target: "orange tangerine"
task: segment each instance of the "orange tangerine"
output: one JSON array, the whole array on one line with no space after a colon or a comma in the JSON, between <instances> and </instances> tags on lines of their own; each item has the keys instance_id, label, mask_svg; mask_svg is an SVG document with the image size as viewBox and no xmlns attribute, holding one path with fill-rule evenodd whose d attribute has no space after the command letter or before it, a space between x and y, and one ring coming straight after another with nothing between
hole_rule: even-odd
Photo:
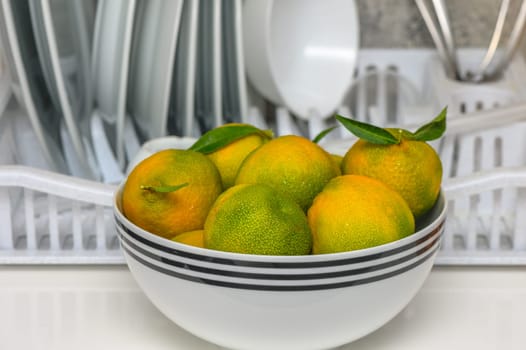
<instances>
[{"instance_id":1,"label":"orange tangerine","mask_svg":"<svg viewBox=\"0 0 526 350\"><path fill-rule=\"evenodd\" d=\"M222 191L221 179L218 171L213 163L204 155L195 151L170 149L158 152L140 162L130 173L123 188L122 197L123 213L128 219L138 226L150 232L166 238L171 238L180 233L203 228L206 217L211 206ZM179 186L183 186L175 191L169 191Z\"/></svg>"}]
</instances>

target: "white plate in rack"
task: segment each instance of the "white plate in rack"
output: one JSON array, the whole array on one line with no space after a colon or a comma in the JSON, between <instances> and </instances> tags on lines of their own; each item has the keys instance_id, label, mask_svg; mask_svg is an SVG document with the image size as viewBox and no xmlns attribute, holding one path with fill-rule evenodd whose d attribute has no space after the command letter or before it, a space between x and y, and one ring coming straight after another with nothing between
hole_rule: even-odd
<instances>
[{"instance_id":1,"label":"white plate in rack","mask_svg":"<svg viewBox=\"0 0 526 350\"><path fill-rule=\"evenodd\" d=\"M194 117L194 106L196 71L198 17L199 5L199 1L185 1L183 5L183 11L180 25L179 36L177 44L174 73L170 95L170 103L168 121L168 130L169 134L176 135L190 136L195 134L197 128Z\"/></svg>"},{"instance_id":2,"label":"white plate in rack","mask_svg":"<svg viewBox=\"0 0 526 350\"><path fill-rule=\"evenodd\" d=\"M105 123L96 110L95 110L91 119L91 132L94 151L101 172L103 183L118 183L122 180L124 176L116 158L115 159L109 140L115 135L108 135L105 129Z\"/></svg>"},{"instance_id":3,"label":"white plate in rack","mask_svg":"<svg viewBox=\"0 0 526 350\"><path fill-rule=\"evenodd\" d=\"M112 150L115 154L118 163L121 169L125 167L124 140L124 127L126 115L126 100L131 46L136 0L100 0L98 4L95 25L95 33L93 43L92 62L94 82L95 102L98 110L97 114L106 122L106 126L111 132L109 139L113 141Z\"/></svg>"},{"instance_id":4,"label":"white plate in rack","mask_svg":"<svg viewBox=\"0 0 526 350\"><path fill-rule=\"evenodd\" d=\"M130 81L131 85L128 96L130 112L136 123L143 139L148 139L165 136L169 108L171 84L178 34L183 2L182 0L172 1L149 1L139 6L138 13L140 17L136 26L136 33L132 50L131 68L133 76Z\"/></svg>"},{"instance_id":5,"label":"white plate in rack","mask_svg":"<svg viewBox=\"0 0 526 350\"><path fill-rule=\"evenodd\" d=\"M222 75L221 66L222 62L221 51L222 47L221 26L221 5L222 1L204 0L200 2L199 17L198 54L198 61L196 89L196 116L199 121L201 132L204 132L222 124L223 120L222 116L223 112L222 107Z\"/></svg>"},{"instance_id":6,"label":"white plate in rack","mask_svg":"<svg viewBox=\"0 0 526 350\"><path fill-rule=\"evenodd\" d=\"M215 127L219 126L223 123L222 96L222 59L221 52L223 48L222 45L222 25L221 27L222 18L221 14L222 0L214 0L212 3L212 31L211 35L213 52L212 53L212 66L213 70L212 93L214 97L213 102L213 118Z\"/></svg>"},{"instance_id":7,"label":"white plate in rack","mask_svg":"<svg viewBox=\"0 0 526 350\"><path fill-rule=\"evenodd\" d=\"M44 37L47 44L56 89L59 100L59 106L61 110L65 127L68 133L67 139L73 151L71 153L69 148L64 150L70 169L75 176L96 180L100 178L91 148L91 140L89 137L89 124L86 119L88 116L83 108L83 104L91 102L81 100L81 97L75 96L75 92L80 92L73 88L68 80L60 59L56 32L53 21L51 4L51 0L43 0L40 4L45 33ZM90 71L89 67L80 67L87 62L78 58L83 55L79 52L77 56L78 61L79 71ZM82 36L84 40L88 41L86 31ZM66 136L61 131L63 144Z\"/></svg>"},{"instance_id":8,"label":"white plate in rack","mask_svg":"<svg viewBox=\"0 0 526 350\"><path fill-rule=\"evenodd\" d=\"M222 30L223 48L222 52L223 64L223 71L222 84L224 120L231 122L248 122L247 117L247 97L245 71L242 41L242 30L241 15L242 5L241 0L222 0Z\"/></svg>"},{"instance_id":9,"label":"white plate in rack","mask_svg":"<svg viewBox=\"0 0 526 350\"><path fill-rule=\"evenodd\" d=\"M27 114L36 139L39 145L39 151L45 160L46 168L63 173L69 172L58 143L59 137L59 124L58 116L49 105L45 105L47 99L41 94L45 93L37 87L42 85L36 82L37 77L43 74L36 58L37 54L30 27L26 24L30 16L28 5L18 1L2 0L1 4L3 28L7 45L10 49L5 51L12 66L15 78L18 83L15 93ZM24 11L21 14L25 21L17 26L14 11ZM19 31L21 27L25 29L21 32ZM13 3L17 8L12 8Z\"/></svg>"},{"instance_id":10,"label":"white plate in rack","mask_svg":"<svg viewBox=\"0 0 526 350\"><path fill-rule=\"evenodd\" d=\"M97 7L94 36L93 41L92 62L93 82L95 94L95 102L99 112L99 116L111 123L115 123L117 119L117 112L122 75L126 73L122 67L129 54L126 45L131 37L129 22L128 18L133 16L135 1L115 0L99 0Z\"/></svg>"},{"instance_id":11,"label":"white plate in rack","mask_svg":"<svg viewBox=\"0 0 526 350\"><path fill-rule=\"evenodd\" d=\"M234 27L233 14L234 8L233 0L222 0L222 6L221 10L222 14L221 27L222 51L221 49L222 67L222 100L223 122L241 122L241 113L237 101L238 90L237 83L237 64L235 46Z\"/></svg>"},{"instance_id":12,"label":"white plate in rack","mask_svg":"<svg viewBox=\"0 0 526 350\"><path fill-rule=\"evenodd\" d=\"M200 3L198 15L198 29L197 52L196 92L195 101L195 114L200 133L204 133L208 129L212 128L212 124L207 118L208 114L211 109L212 97L207 88L205 82L211 82L210 72L211 72L210 62L204 58L210 57L210 48L208 36L211 21L210 18L210 3L206 0L202 0Z\"/></svg>"},{"instance_id":13,"label":"white plate in rack","mask_svg":"<svg viewBox=\"0 0 526 350\"><path fill-rule=\"evenodd\" d=\"M45 83L49 94L55 107L59 109L59 98L55 86L55 82L50 59L50 54L46 43L45 30L41 8L41 3L36 1L30 1L29 4L31 18L31 22L39 59L44 76Z\"/></svg>"},{"instance_id":14,"label":"white plate in rack","mask_svg":"<svg viewBox=\"0 0 526 350\"><path fill-rule=\"evenodd\" d=\"M241 120L244 122L248 122L248 100L247 81L245 71L245 62L243 45L242 4L242 0L233 0L233 12L234 32L233 34L235 39L234 42L236 63L236 74L238 91L238 95L237 97L241 114Z\"/></svg>"}]
</instances>

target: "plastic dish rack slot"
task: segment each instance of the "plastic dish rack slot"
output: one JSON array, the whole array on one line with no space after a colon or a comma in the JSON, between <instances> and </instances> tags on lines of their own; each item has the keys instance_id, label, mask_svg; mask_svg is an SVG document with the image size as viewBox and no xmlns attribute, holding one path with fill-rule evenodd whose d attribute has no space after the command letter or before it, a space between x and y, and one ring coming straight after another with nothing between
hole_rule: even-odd
<instances>
[{"instance_id":1,"label":"plastic dish rack slot","mask_svg":"<svg viewBox=\"0 0 526 350\"><path fill-rule=\"evenodd\" d=\"M428 49L366 49L359 52L357 66L353 83L337 112L346 116L384 126L401 126L416 127L436 115L447 105L449 119L460 117L466 114L482 111L493 110L526 101L526 62L522 56L516 55L508 68L499 80L480 84L455 81L447 77L435 51ZM278 106L276 110L276 127L278 135L301 132L294 126L295 120L286 109ZM483 49L458 49L458 60L464 70L476 68L485 53ZM316 116L314 113L307 123L305 135L312 138L327 127L335 125L333 116ZM353 137L343 127L339 127L339 132L333 132L325 139L331 141Z\"/></svg>"},{"instance_id":2,"label":"plastic dish rack slot","mask_svg":"<svg viewBox=\"0 0 526 350\"><path fill-rule=\"evenodd\" d=\"M0 242L0 264L101 264L122 263L123 259L113 224L113 216L111 206L114 187L42 170L20 166L1 166L0 171Z\"/></svg>"},{"instance_id":3,"label":"plastic dish rack slot","mask_svg":"<svg viewBox=\"0 0 526 350\"><path fill-rule=\"evenodd\" d=\"M526 122L518 122L498 127L452 135L446 135L437 146L443 163L445 189L449 204L448 219L441 253L438 263L503 264L514 264L526 262L526 213L522 212L526 206L526 185L522 180L526 167ZM460 183L467 189L461 190Z\"/></svg>"},{"instance_id":4,"label":"plastic dish rack slot","mask_svg":"<svg viewBox=\"0 0 526 350\"><path fill-rule=\"evenodd\" d=\"M436 263L444 265L526 265L526 166L518 167L502 168L483 171L463 177L451 179L444 186L445 194L448 199L448 216L442 245Z\"/></svg>"},{"instance_id":5,"label":"plastic dish rack slot","mask_svg":"<svg viewBox=\"0 0 526 350\"><path fill-rule=\"evenodd\" d=\"M449 129L445 137L433 144L444 164L444 190L450 204L444 239L436 263L441 264L526 264L526 121L522 122L526 116L515 104L526 101L524 89L519 83L526 80L526 66L522 58L518 56L500 81L478 85L449 81L444 75L433 50L361 50L359 57L354 90L356 97L344 99L340 113L383 125L414 126L428 120L445 106L449 106ZM0 165L0 182L0 264L123 264L124 261L113 226L112 199L115 186L94 182L15 164L19 158L14 131L9 128L9 118L0 115ZM320 143L330 152L343 154L353 142L351 135L341 128ZM280 117L276 126L278 135L292 130L295 120L284 107L277 107L275 115ZM307 130L311 137L324 129L332 118L309 120ZM483 51L472 50L460 55L461 61L481 56ZM376 71L388 74L376 74L376 79L368 79ZM397 76L394 82L387 78Z\"/></svg>"},{"instance_id":6,"label":"plastic dish rack slot","mask_svg":"<svg viewBox=\"0 0 526 350\"><path fill-rule=\"evenodd\" d=\"M526 86L523 79L526 77L526 65L522 56L516 55L499 80L477 84L478 83L462 82L452 80L446 76L438 57L433 56L429 63L429 72L430 98L438 103L442 106L448 106L449 112L458 115L477 111L497 108L522 101L526 98ZM485 51L478 49L462 49L458 51L458 58L461 68L461 74L465 74L468 70L476 71Z\"/></svg>"}]
</instances>

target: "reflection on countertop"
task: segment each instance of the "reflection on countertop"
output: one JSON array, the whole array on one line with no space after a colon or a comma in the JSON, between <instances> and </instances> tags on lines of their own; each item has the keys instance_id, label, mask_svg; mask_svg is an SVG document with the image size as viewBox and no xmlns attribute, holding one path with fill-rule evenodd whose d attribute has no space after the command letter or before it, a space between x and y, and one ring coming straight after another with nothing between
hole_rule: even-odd
<instances>
[{"instance_id":1,"label":"reflection on countertop","mask_svg":"<svg viewBox=\"0 0 526 350\"><path fill-rule=\"evenodd\" d=\"M220 348L191 335L171 322L158 311L143 294L125 266L17 266L1 265L0 273L0 349L85 350L90 349L208 350ZM353 343L342 346L338 350L407 350L472 349L483 350L524 348L524 325L526 321L526 267L435 267L423 287L408 306L390 322L375 332Z\"/></svg>"}]
</instances>

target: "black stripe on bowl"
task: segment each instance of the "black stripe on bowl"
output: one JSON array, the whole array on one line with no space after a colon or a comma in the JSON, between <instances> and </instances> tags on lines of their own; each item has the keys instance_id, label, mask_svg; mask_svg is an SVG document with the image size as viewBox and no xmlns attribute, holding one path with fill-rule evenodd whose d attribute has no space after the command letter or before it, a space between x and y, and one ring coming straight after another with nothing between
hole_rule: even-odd
<instances>
[{"instance_id":1,"label":"black stripe on bowl","mask_svg":"<svg viewBox=\"0 0 526 350\"><path fill-rule=\"evenodd\" d=\"M123 245L123 248L128 257L135 260L140 264L150 269L166 275L188 281L215 286L240 289L267 291L303 291L324 290L349 287L371 283L397 276L410 270L420 265L432 257L438 250L440 244L436 244L433 249L430 249L427 254L423 255L420 259L400 268L381 274L348 281L333 283L322 284L292 285L268 285L262 284L240 283L217 280L183 274L154 264L140 257Z\"/></svg>"},{"instance_id":2,"label":"black stripe on bowl","mask_svg":"<svg viewBox=\"0 0 526 350\"><path fill-rule=\"evenodd\" d=\"M157 250L176 256L192 259L211 263L247 267L272 268L308 268L337 266L355 264L380 259L394 255L417 246L431 237L441 230L444 224L445 218L430 232L417 240L413 241L401 246L385 251L362 256L334 260L295 262L275 262L255 261L239 259L232 259L209 256L208 255L193 253L170 247L151 241L137 234L128 228L115 215L115 221L118 227L126 234L145 245Z\"/></svg>"},{"instance_id":3,"label":"black stripe on bowl","mask_svg":"<svg viewBox=\"0 0 526 350\"><path fill-rule=\"evenodd\" d=\"M425 242L424 246L415 251L410 252L395 259L372 265L361 267L350 268L344 270L312 273L312 268L305 269L310 272L300 274L298 273L261 273L244 271L226 270L191 264L185 261L175 259L155 254L151 251L144 249L125 236L119 229L118 235L127 250L138 256L143 256L169 266L181 269L190 274L193 272L198 273L209 274L215 277L223 276L227 277L249 279L274 280L311 280L353 276L357 275L370 273L384 269L389 269L418 257L426 252L433 247L441 237L443 230L436 232L435 236L430 237L429 242Z\"/></svg>"},{"instance_id":4,"label":"black stripe on bowl","mask_svg":"<svg viewBox=\"0 0 526 350\"><path fill-rule=\"evenodd\" d=\"M142 249L144 251L143 255L151 254L155 259L159 260L163 259L176 261L180 264L185 264L189 266L195 265L201 267L221 270L225 270L227 274L231 271L236 272L240 272L272 274L298 274L298 275L315 272L321 274L329 272L333 272L343 270L363 268L395 260L403 256L411 253L419 249L425 244L440 234L444 230L435 230L425 236L426 240L418 240L418 244L400 253L377 259L363 262L358 262L347 265L340 265L316 267L297 268L288 269L284 267L275 268L271 267L257 267L251 266L218 264L204 260L198 259L193 259L183 256L166 253L165 251L153 249L149 246L131 236L124 231L121 227L117 226L117 233L119 233L119 238L123 237L138 247L136 250ZM318 255L319 258L325 255ZM213 252L213 250L208 250L208 252ZM193 248L195 249L203 250L198 248Z\"/></svg>"}]
</instances>

